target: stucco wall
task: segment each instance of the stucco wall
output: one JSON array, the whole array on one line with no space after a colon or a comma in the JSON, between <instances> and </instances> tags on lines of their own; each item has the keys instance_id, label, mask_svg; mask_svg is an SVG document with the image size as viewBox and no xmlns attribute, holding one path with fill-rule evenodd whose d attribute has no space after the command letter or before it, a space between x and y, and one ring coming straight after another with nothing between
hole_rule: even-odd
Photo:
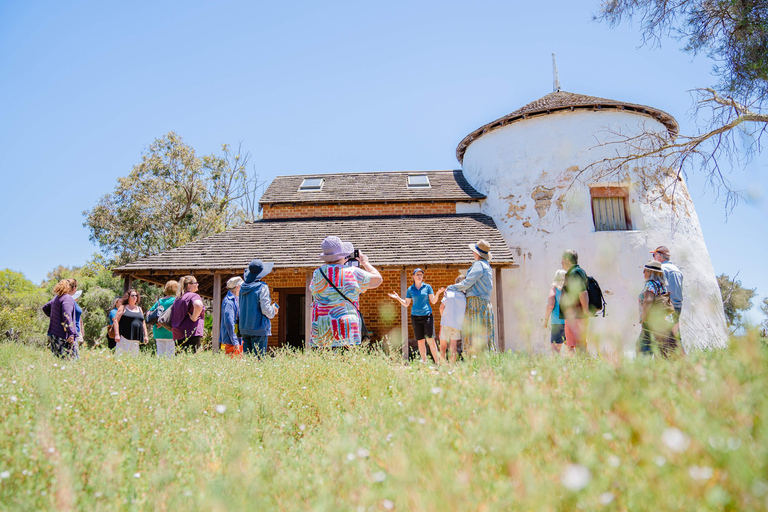
<instances>
[{"instance_id":1,"label":"stucco wall","mask_svg":"<svg viewBox=\"0 0 768 512\"><path fill-rule=\"evenodd\" d=\"M591 347L609 350L633 350L640 331L638 320L638 295L643 285L642 266L650 257L649 251L660 245L669 246L673 260L683 272L685 301L681 321L683 340L687 348L723 347L727 342L724 316L717 283L695 210L684 183L671 176L632 168L612 180L619 180L629 187L629 202L633 231L595 232L588 184L595 182L586 175L574 182L577 173L591 163L613 155L616 147L596 146L610 137L609 130L636 134L642 127L665 130L661 124L646 116L626 112L570 111L523 120L485 134L470 145L464 157L464 174L473 187L488 196L482 207L483 212L493 217L510 247L516 252L520 270L503 272L506 342L509 349L548 350L548 331L542 327L549 286L565 249L574 249L579 253L581 266L601 284L607 303L607 316L590 321L589 339ZM674 184L674 196L668 187Z\"/></svg>"}]
</instances>

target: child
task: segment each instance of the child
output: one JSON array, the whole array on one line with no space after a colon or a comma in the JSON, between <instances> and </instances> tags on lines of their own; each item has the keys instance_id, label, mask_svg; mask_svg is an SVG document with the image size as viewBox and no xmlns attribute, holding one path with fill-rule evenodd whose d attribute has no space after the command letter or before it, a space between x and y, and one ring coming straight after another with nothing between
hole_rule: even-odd
<instances>
[{"instance_id":1,"label":"child","mask_svg":"<svg viewBox=\"0 0 768 512\"><path fill-rule=\"evenodd\" d=\"M441 314L440 341L440 349L442 360L446 360L446 352L448 343L450 340L451 350L451 364L456 363L457 353L457 343L461 338L461 330L464 319L466 304L466 298L463 292L447 289L439 309ZM466 277L461 274L456 279L455 283L459 283Z\"/></svg>"}]
</instances>

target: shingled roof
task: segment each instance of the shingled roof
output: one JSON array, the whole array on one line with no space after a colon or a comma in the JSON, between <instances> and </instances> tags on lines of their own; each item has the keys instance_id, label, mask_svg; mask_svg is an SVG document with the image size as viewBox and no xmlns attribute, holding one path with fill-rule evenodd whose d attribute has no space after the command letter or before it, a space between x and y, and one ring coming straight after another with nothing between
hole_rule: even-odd
<instances>
[{"instance_id":1,"label":"shingled roof","mask_svg":"<svg viewBox=\"0 0 768 512\"><path fill-rule=\"evenodd\" d=\"M587 109L592 110L626 110L651 117L665 125L671 135L677 135L679 128L677 122L670 114L658 109L641 105L561 91L555 91L518 109L511 113L479 128L468 135L461 141L456 150L456 155L459 162L463 163L464 154L469 145L483 135L500 127L535 116L549 114L555 112L581 110Z\"/></svg>"},{"instance_id":2,"label":"shingled roof","mask_svg":"<svg viewBox=\"0 0 768 512\"><path fill-rule=\"evenodd\" d=\"M364 173L313 174L276 177L261 197L260 204L301 203L378 202L439 201L474 201L485 198L485 195L477 191L467 182L461 170L448 170L442 171L376 172ZM408 188L408 175L428 175L430 188ZM324 182L321 191L298 191L304 179L322 178Z\"/></svg>"},{"instance_id":3,"label":"shingled roof","mask_svg":"<svg viewBox=\"0 0 768 512\"><path fill-rule=\"evenodd\" d=\"M319 257L321 240L332 233L351 242L368 256L375 267L443 264L448 265L469 264L473 257L466 245L482 238L490 243L493 256L492 266L515 267L512 252L503 239L492 218L484 214L468 214L329 218L319 219L261 220L245 224L165 252L132 262L115 269L118 274L137 276L150 281L160 283L171 276L206 271L241 273L251 259L256 258L275 263L275 268L315 268L322 263ZM211 296L209 280L201 281L201 294Z\"/></svg>"}]
</instances>

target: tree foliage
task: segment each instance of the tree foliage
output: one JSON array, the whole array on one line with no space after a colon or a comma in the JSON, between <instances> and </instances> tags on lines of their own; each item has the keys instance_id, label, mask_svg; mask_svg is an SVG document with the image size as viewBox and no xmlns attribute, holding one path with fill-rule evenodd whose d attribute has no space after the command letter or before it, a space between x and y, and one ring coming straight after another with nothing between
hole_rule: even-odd
<instances>
[{"instance_id":1,"label":"tree foliage","mask_svg":"<svg viewBox=\"0 0 768 512\"><path fill-rule=\"evenodd\" d=\"M119 263L172 249L193 240L208 236L255 218L257 205L255 193L260 185L255 176L249 176L246 169L251 155L223 144L221 154L201 157L173 131L153 142L143 154L141 163L134 166L128 176L119 178L113 192L103 196L91 210L83 212L86 218L84 225L90 229L90 240L100 246L104 254Z\"/></svg>"},{"instance_id":2,"label":"tree foliage","mask_svg":"<svg viewBox=\"0 0 768 512\"><path fill-rule=\"evenodd\" d=\"M595 19L615 26L625 20L639 19L644 44L659 45L665 37L670 36L682 42L684 51L694 54L705 54L715 62L713 71L718 83L696 89L697 102L695 110L701 126L696 134L671 137L667 134L649 132L640 136L619 137L619 143L628 143L625 149L619 150L615 158L601 162L602 170L617 170L626 165L650 158L662 160L659 166L683 170L701 166L708 169L710 184L727 192L726 206L733 205L739 196L730 187L719 166L723 159L730 163L744 164L761 149L760 139L768 127L768 112L765 108L768 95L768 0L679 0L672 2L665 0L603 0Z\"/></svg>"},{"instance_id":3,"label":"tree foliage","mask_svg":"<svg viewBox=\"0 0 768 512\"><path fill-rule=\"evenodd\" d=\"M756 294L756 290L743 287L741 282L724 274L720 274L717 278L721 293L726 319L728 326L735 329L742 326L742 312L749 310L752 306L752 300Z\"/></svg>"},{"instance_id":4,"label":"tree foliage","mask_svg":"<svg viewBox=\"0 0 768 512\"><path fill-rule=\"evenodd\" d=\"M40 308L48 300L46 291L41 287L28 280L23 274L9 269L0 270L0 335L15 339L32 341L39 344L44 343L48 322Z\"/></svg>"}]
</instances>

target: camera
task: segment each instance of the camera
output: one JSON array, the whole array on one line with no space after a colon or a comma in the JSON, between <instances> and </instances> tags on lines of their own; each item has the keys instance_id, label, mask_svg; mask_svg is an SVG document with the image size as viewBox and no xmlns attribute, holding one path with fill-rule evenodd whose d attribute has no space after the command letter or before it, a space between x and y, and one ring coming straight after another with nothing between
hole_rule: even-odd
<instances>
[{"instance_id":1,"label":"camera","mask_svg":"<svg viewBox=\"0 0 768 512\"><path fill-rule=\"evenodd\" d=\"M359 267L359 250L355 249L352 254L347 257L347 262L346 260L345 266L350 267Z\"/></svg>"}]
</instances>

